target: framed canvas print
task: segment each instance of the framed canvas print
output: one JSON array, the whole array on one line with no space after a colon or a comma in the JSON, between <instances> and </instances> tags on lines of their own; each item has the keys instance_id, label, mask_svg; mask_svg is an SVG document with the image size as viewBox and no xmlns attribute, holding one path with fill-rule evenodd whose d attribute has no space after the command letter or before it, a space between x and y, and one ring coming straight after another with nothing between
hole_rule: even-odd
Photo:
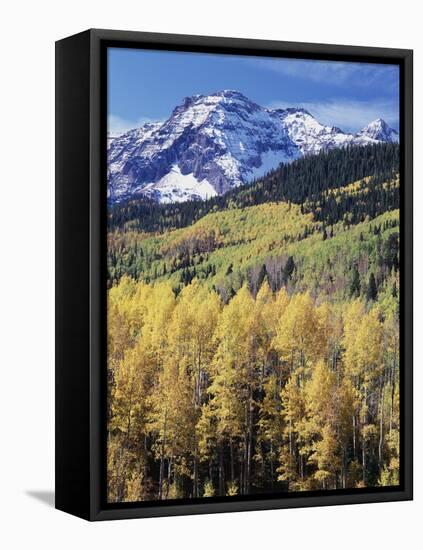
<instances>
[{"instance_id":1,"label":"framed canvas print","mask_svg":"<svg viewBox=\"0 0 423 550\"><path fill-rule=\"evenodd\" d=\"M404 50L92 30L56 42L56 507L62 510L92 520L402 500L412 499L412 51Z\"/></svg>"}]
</instances>

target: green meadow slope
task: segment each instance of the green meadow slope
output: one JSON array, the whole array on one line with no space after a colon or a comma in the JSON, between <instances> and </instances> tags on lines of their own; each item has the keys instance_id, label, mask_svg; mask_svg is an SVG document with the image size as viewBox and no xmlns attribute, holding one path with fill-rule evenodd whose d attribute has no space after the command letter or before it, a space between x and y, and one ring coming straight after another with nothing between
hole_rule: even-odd
<instances>
[{"instance_id":1,"label":"green meadow slope","mask_svg":"<svg viewBox=\"0 0 423 550\"><path fill-rule=\"evenodd\" d=\"M382 293L395 284L396 276L392 276L398 261L399 210L395 209L351 226L346 218L330 226L315 220L313 214L302 213L302 208L292 203L278 202L243 208L232 208L208 214L190 226L161 233L143 233L131 230L116 230L109 233L109 274L111 283L126 275L149 282L156 280L169 280L177 292L195 277L209 287L215 287L226 300L247 281L252 290L257 290L264 277L275 290L284 285L295 291L310 290L314 295L342 299L349 298L354 291L352 278L359 275L361 291L365 292L372 272ZM336 190L336 197L348 195L356 202L365 201L368 188L355 183Z\"/></svg>"}]
</instances>

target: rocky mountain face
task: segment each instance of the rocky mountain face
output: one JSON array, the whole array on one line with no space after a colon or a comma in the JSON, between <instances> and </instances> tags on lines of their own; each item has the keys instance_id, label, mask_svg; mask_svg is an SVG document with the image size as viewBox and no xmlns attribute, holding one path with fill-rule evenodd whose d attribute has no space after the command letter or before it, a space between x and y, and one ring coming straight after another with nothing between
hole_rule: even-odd
<instances>
[{"instance_id":1,"label":"rocky mountain face","mask_svg":"<svg viewBox=\"0 0 423 550\"><path fill-rule=\"evenodd\" d=\"M181 105L177 106L166 121L159 123L149 123L108 141L108 197L110 204L138 196L146 195L164 203L209 198L260 177L283 162L290 162L304 155L315 154L321 150L350 145L362 145L384 141L398 141L398 134L381 119L372 122L355 135L342 132L339 128L321 125L307 110L296 108L270 110L260 106L236 91L226 90L207 96L195 95L184 99Z\"/></svg>"}]
</instances>

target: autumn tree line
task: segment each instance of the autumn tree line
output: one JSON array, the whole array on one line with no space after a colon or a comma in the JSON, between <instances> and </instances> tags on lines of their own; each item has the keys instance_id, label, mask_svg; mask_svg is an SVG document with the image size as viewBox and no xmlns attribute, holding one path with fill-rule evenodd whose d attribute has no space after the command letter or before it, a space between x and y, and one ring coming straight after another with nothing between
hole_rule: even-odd
<instances>
[{"instance_id":1,"label":"autumn tree line","mask_svg":"<svg viewBox=\"0 0 423 550\"><path fill-rule=\"evenodd\" d=\"M212 289L194 279L175 295L169 282L144 283L125 276L108 291L108 498L110 502L245 495L254 493L317 490L392 485L399 484L399 326L396 308L382 308L377 300L351 297L348 302L331 303L315 299L308 293L288 294L286 287L273 291L265 278L254 293L245 283L227 303Z\"/></svg>"}]
</instances>

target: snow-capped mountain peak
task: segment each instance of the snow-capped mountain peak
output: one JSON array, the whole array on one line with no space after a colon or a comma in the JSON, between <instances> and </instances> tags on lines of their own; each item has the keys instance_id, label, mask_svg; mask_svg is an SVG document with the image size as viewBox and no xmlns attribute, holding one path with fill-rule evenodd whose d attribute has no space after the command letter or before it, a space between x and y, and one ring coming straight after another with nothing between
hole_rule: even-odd
<instances>
[{"instance_id":1,"label":"snow-capped mountain peak","mask_svg":"<svg viewBox=\"0 0 423 550\"><path fill-rule=\"evenodd\" d=\"M109 200L116 201L142 194L152 196L164 202L210 197L213 189L215 194L221 194L236 186L249 182L282 162L293 160L299 156L298 148L290 138L277 113L268 110L251 101L238 91L224 90L208 95L196 95L185 99L173 111L169 119L160 124L146 126L133 130L113 141L108 151L109 181ZM193 189L192 196L178 188L178 176L183 190L188 182L188 189ZM184 176L192 176L189 182Z\"/></svg>"},{"instance_id":2,"label":"snow-capped mountain peak","mask_svg":"<svg viewBox=\"0 0 423 550\"><path fill-rule=\"evenodd\" d=\"M381 118L377 118L377 119L371 122L356 134L359 137L367 137L375 140L387 142L399 142L399 135L397 131L392 128Z\"/></svg>"},{"instance_id":3,"label":"snow-capped mountain peak","mask_svg":"<svg viewBox=\"0 0 423 550\"><path fill-rule=\"evenodd\" d=\"M326 149L343 146L349 143L352 137L346 134L338 128L324 125L319 122L312 116L310 112L302 108L288 108L286 109L277 111L283 124L286 128L290 137L300 150L303 155L314 154L318 153L322 149Z\"/></svg>"},{"instance_id":4,"label":"snow-capped mountain peak","mask_svg":"<svg viewBox=\"0 0 423 550\"><path fill-rule=\"evenodd\" d=\"M353 144L360 145L382 141L397 141L398 134L381 119L372 122L355 135L345 133L337 127L326 126L318 122L309 111L300 107L273 110L260 106L237 90L223 90L207 95L194 95L183 99L180 105L176 106L168 119L163 122L149 123L110 140L108 150L108 196L110 202L119 202L125 199L145 195L152 197L161 202L171 202L208 198L216 194L222 194L235 187L249 182L263 175L283 162L289 162L301 156L317 153L321 150Z\"/></svg>"}]
</instances>

